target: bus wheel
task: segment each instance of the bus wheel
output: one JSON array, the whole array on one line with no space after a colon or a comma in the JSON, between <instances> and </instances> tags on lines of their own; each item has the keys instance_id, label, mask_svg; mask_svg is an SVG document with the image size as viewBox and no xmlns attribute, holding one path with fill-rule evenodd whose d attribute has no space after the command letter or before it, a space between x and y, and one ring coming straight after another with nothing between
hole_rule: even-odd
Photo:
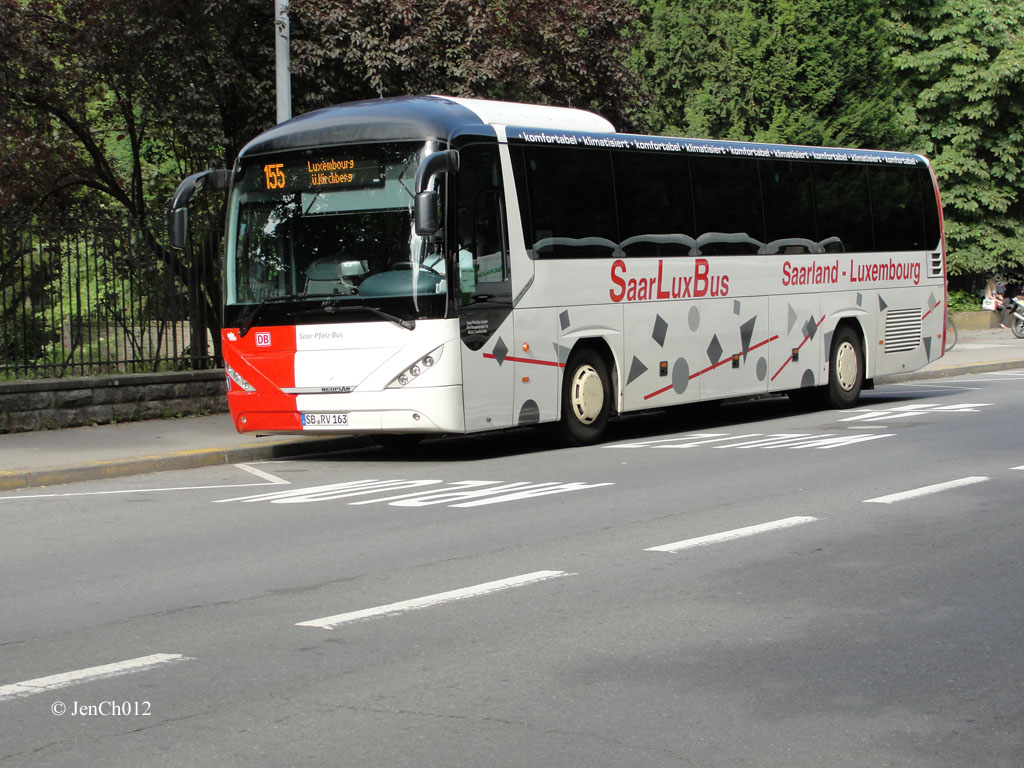
<instances>
[{"instance_id":1,"label":"bus wheel","mask_svg":"<svg viewBox=\"0 0 1024 768\"><path fill-rule=\"evenodd\" d=\"M864 382L865 366L859 337L847 324L837 328L833 340L829 363L828 401L831 406L837 408L849 408L857 402Z\"/></svg>"},{"instance_id":2,"label":"bus wheel","mask_svg":"<svg viewBox=\"0 0 1024 768\"><path fill-rule=\"evenodd\" d=\"M611 396L607 370L603 359L593 350L585 349L571 357L566 366L563 382L562 411L560 426L562 436L569 445L584 445L598 441L604 432L609 416Z\"/></svg>"}]
</instances>

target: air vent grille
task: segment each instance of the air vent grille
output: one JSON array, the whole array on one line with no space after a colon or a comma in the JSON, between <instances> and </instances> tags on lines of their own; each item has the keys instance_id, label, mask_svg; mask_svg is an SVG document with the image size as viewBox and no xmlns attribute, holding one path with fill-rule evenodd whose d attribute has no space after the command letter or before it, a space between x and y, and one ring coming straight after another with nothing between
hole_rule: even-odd
<instances>
[{"instance_id":1,"label":"air vent grille","mask_svg":"<svg viewBox=\"0 0 1024 768\"><path fill-rule=\"evenodd\" d=\"M922 313L920 309L910 309L894 310L890 309L886 314L885 329L885 354L905 352L915 350L922 342Z\"/></svg>"}]
</instances>

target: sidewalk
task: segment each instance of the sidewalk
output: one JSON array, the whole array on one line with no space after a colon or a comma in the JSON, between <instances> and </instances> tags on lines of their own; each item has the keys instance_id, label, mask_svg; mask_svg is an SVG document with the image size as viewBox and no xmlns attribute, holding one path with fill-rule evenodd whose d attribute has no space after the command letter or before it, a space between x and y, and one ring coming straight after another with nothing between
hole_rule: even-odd
<instances>
[{"instance_id":1,"label":"sidewalk","mask_svg":"<svg viewBox=\"0 0 1024 768\"><path fill-rule=\"evenodd\" d=\"M170 470L324 453L356 445L359 438L340 436L293 436L257 437L235 433L228 413L210 416L136 422L59 430L0 435L0 491ZM1009 329L961 330L956 347L943 358L914 373L877 379L876 383L934 378L1024 367L1024 340L1015 339Z\"/></svg>"}]
</instances>

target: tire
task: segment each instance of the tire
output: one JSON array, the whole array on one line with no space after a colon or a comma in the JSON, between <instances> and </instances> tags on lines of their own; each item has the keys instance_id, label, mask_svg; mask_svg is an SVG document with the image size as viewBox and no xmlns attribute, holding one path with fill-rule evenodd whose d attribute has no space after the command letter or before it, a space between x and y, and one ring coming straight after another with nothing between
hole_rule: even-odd
<instances>
[{"instance_id":1,"label":"tire","mask_svg":"<svg viewBox=\"0 0 1024 768\"><path fill-rule=\"evenodd\" d=\"M827 394L828 404L835 408L848 408L856 404L859 398L865 377L865 367L862 347L859 336L849 325L842 325L835 330L829 360Z\"/></svg>"},{"instance_id":2,"label":"tire","mask_svg":"<svg viewBox=\"0 0 1024 768\"><path fill-rule=\"evenodd\" d=\"M578 446L595 443L603 437L609 416L612 397L607 368L603 359L593 350L585 349L571 356L565 368L563 380L561 418L559 425L561 436L568 445Z\"/></svg>"},{"instance_id":3,"label":"tire","mask_svg":"<svg viewBox=\"0 0 1024 768\"><path fill-rule=\"evenodd\" d=\"M1015 316L1011 316L1011 322L1010 327L1014 336L1018 338L1024 338L1024 321Z\"/></svg>"},{"instance_id":4,"label":"tire","mask_svg":"<svg viewBox=\"0 0 1024 768\"><path fill-rule=\"evenodd\" d=\"M947 315L945 353L951 351L956 345L958 338L958 331L954 321L952 315Z\"/></svg>"}]
</instances>

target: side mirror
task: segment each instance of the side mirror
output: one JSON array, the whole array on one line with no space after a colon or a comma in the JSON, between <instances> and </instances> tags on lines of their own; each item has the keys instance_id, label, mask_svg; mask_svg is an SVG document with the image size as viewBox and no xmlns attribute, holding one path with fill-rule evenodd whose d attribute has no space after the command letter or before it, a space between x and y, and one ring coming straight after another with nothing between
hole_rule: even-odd
<instances>
[{"instance_id":1,"label":"side mirror","mask_svg":"<svg viewBox=\"0 0 1024 768\"><path fill-rule=\"evenodd\" d=\"M427 190L417 194L415 198L415 231L417 235L428 236L438 232L439 224L437 212L438 194L436 190Z\"/></svg>"},{"instance_id":2,"label":"side mirror","mask_svg":"<svg viewBox=\"0 0 1024 768\"><path fill-rule=\"evenodd\" d=\"M180 250L184 248L188 238L188 207L176 208L172 208L168 210L168 227L170 240L170 244L173 249Z\"/></svg>"},{"instance_id":3,"label":"side mirror","mask_svg":"<svg viewBox=\"0 0 1024 768\"><path fill-rule=\"evenodd\" d=\"M458 150L445 150L429 154L421 163L415 176L415 188L416 192L414 209L416 234L421 236L435 234L439 228L437 213L438 195L436 190L427 190L430 178L437 174L458 171L460 159Z\"/></svg>"},{"instance_id":4,"label":"side mirror","mask_svg":"<svg viewBox=\"0 0 1024 768\"><path fill-rule=\"evenodd\" d=\"M194 193L201 192L206 188L215 189L228 189L233 173L229 170L219 169L198 172L186 177L178 186L172 198L168 212L168 228L171 247L178 250L183 249L187 241L188 225L188 203Z\"/></svg>"}]
</instances>

